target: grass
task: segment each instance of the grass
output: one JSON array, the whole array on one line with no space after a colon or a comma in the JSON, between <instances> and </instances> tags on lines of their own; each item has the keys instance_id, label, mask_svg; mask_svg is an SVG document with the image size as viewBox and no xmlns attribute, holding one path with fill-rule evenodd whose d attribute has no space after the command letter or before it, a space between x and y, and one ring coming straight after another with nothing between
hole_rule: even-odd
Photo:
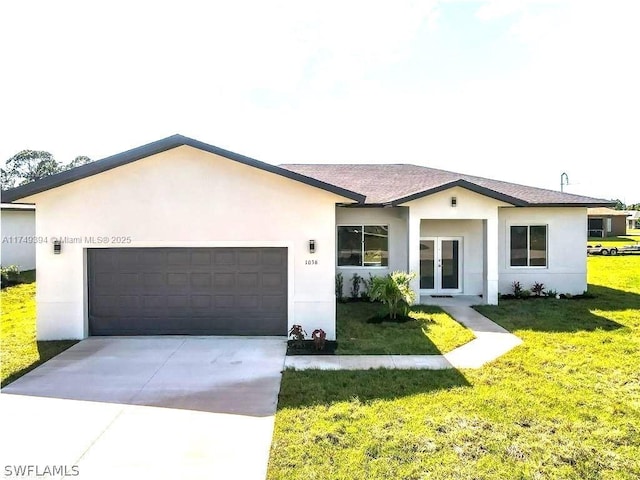
<instances>
[{"instance_id":1,"label":"grass","mask_svg":"<svg viewBox=\"0 0 640 480\"><path fill-rule=\"evenodd\" d=\"M5 386L77 342L73 340L53 341L36 341L36 326L35 317L36 313L35 296L35 271L22 272L24 281L31 282L3 289L0 295L1 308L0 327L0 338L1 342L0 357L0 377L1 387Z\"/></svg>"},{"instance_id":2,"label":"grass","mask_svg":"<svg viewBox=\"0 0 640 480\"><path fill-rule=\"evenodd\" d=\"M337 313L337 335L338 345L337 354L434 354L445 353L472 340L475 336L468 330L437 307L415 306L409 314L414 320L403 323L384 322L379 324L367 323L367 319L385 312L385 307L378 303L359 302L353 303L338 304Z\"/></svg>"},{"instance_id":3,"label":"grass","mask_svg":"<svg viewBox=\"0 0 640 480\"><path fill-rule=\"evenodd\" d=\"M587 243L593 245L598 244L609 247L614 246L618 247L626 245L632 245L640 241L640 234L635 234L629 233L625 236L607 237L603 238L597 237L590 237Z\"/></svg>"},{"instance_id":4,"label":"grass","mask_svg":"<svg viewBox=\"0 0 640 480\"><path fill-rule=\"evenodd\" d=\"M486 306L478 309L523 339L525 343L485 367L475 370L416 371L371 370L367 371L284 371L268 473L268 479L595 479L635 479L640 477L640 256L588 258L590 290L597 298L581 300L502 301L500 306Z\"/></svg>"}]
</instances>

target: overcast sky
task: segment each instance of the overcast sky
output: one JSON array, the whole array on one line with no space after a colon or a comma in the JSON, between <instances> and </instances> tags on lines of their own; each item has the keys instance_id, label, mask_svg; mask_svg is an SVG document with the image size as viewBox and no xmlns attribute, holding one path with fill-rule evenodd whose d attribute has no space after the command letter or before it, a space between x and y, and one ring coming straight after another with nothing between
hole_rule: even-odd
<instances>
[{"instance_id":1,"label":"overcast sky","mask_svg":"<svg viewBox=\"0 0 640 480\"><path fill-rule=\"evenodd\" d=\"M24 149L48 150L64 163L81 154L98 159L177 133L271 163L412 163L558 190L562 171L569 175L568 192L640 203L640 1L519 2L514 0L475 2L413 1L188 1L4 1L0 7L0 161Z\"/></svg>"}]
</instances>

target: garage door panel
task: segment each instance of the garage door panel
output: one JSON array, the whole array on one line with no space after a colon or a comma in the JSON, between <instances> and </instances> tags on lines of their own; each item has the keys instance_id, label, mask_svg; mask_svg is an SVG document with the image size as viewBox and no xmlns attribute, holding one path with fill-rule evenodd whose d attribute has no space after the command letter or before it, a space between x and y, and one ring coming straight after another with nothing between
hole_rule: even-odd
<instances>
[{"instance_id":1,"label":"garage door panel","mask_svg":"<svg viewBox=\"0 0 640 480\"><path fill-rule=\"evenodd\" d=\"M151 287L160 287L164 285L166 281L165 276L161 273L144 273L142 277L142 286L146 288Z\"/></svg>"},{"instance_id":2,"label":"garage door panel","mask_svg":"<svg viewBox=\"0 0 640 480\"><path fill-rule=\"evenodd\" d=\"M248 309L252 310L260 307L260 297L257 295L237 295L236 298L236 307L239 309Z\"/></svg>"},{"instance_id":3,"label":"garage door panel","mask_svg":"<svg viewBox=\"0 0 640 480\"><path fill-rule=\"evenodd\" d=\"M190 282L192 287L211 287L211 273L192 273L190 277Z\"/></svg>"},{"instance_id":4,"label":"garage door panel","mask_svg":"<svg viewBox=\"0 0 640 480\"><path fill-rule=\"evenodd\" d=\"M201 265L208 266L211 264L211 256L210 252L206 251L196 251L191 254L191 266Z\"/></svg>"},{"instance_id":5,"label":"garage door panel","mask_svg":"<svg viewBox=\"0 0 640 480\"><path fill-rule=\"evenodd\" d=\"M254 288L258 287L259 283L259 275L256 271L251 273L238 273L236 280L237 285L241 288Z\"/></svg>"},{"instance_id":6,"label":"garage door panel","mask_svg":"<svg viewBox=\"0 0 640 480\"><path fill-rule=\"evenodd\" d=\"M188 274L184 273L179 273L173 272L167 274L167 287L179 287L188 285L189 281Z\"/></svg>"},{"instance_id":7,"label":"garage door panel","mask_svg":"<svg viewBox=\"0 0 640 480\"><path fill-rule=\"evenodd\" d=\"M259 253L253 249L252 251L240 252L237 255L237 261L238 265L246 265L255 266L259 264Z\"/></svg>"},{"instance_id":8,"label":"garage door panel","mask_svg":"<svg viewBox=\"0 0 640 480\"><path fill-rule=\"evenodd\" d=\"M227 249L219 249L214 252L214 264L222 266L223 265L235 265L236 261L235 260L235 252Z\"/></svg>"},{"instance_id":9,"label":"garage door panel","mask_svg":"<svg viewBox=\"0 0 640 480\"><path fill-rule=\"evenodd\" d=\"M184 265L188 264L189 260L189 251L174 251L172 252L167 252L167 265Z\"/></svg>"},{"instance_id":10,"label":"garage door panel","mask_svg":"<svg viewBox=\"0 0 640 480\"><path fill-rule=\"evenodd\" d=\"M227 308L233 308L235 305L235 297L232 295L214 295L214 305L216 309Z\"/></svg>"},{"instance_id":11,"label":"garage door panel","mask_svg":"<svg viewBox=\"0 0 640 480\"><path fill-rule=\"evenodd\" d=\"M91 335L154 335L161 334L286 335L287 321L287 248L132 248L128 249L88 249L89 295L89 325Z\"/></svg>"},{"instance_id":12,"label":"garage door panel","mask_svg":"<svg viewBox=\"0 0 640 480\"><path fill-rule=\"evenodd\" d=\"M281 273L265 273L261 276L262 280L262 286L269 289L282 289L284 283L284 275Z\"/></svg>"},{"instance_id":13,"label":"garage door panel","mask_svg":"<svg viewBox=\"0 0 640 480\"><path fill-rule=\"evenodd\" d=\"M276 295L264 295L262 298L262 307L266 310L279 310L286 307L286 297L280 295L274 296Z\"/></svg>"},{"instance_id":14,"label":"garage door panel","mask_svg":"<svg viewBox=\"0 0 640 480\"><path fill-rule=\"evenodd\" d=\"M189 304L189 299L187 295L168 295L167 298L167 308L174 308L185 309Z\"/></svg>"},{"instance_id":15,"label":"garage door panel","mask_svg":"<svg viewBox=\"0 0 640 480\"><path fill-rule=\"evenodd\" d=\"M216 292L220 289L227 288L233 288L235 284L235 273L214 273L214 285Z\"/></svg>"}]
</instances>

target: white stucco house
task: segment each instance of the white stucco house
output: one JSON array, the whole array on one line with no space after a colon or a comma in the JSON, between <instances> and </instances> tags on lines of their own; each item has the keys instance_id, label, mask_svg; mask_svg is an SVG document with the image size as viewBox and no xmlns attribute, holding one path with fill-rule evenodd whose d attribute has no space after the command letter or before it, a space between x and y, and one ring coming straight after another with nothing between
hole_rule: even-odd
<instances>
[{"instance_id":1,"label":"white stucco house","mask_svg":"<svg viewBox=\"0 0 640 480\"><path fill-rule=\"evenodd\" d=\"M37 266L37 326L39 339L84 338L90 335L209 334L286 335L291 324L302 324L307 331L324 328L328 339L335 339L335 274L341 271L347 281L353 273L383 275L396 269L418 272L413 287L424 302L432 295L475 295L480 303L497 304L499 292L510 292L512 282L518 280L526 287L536 281L561 292L582 293L586 288L586 255L587 207L610 205L607 201L412 165L270 165L178 134L2 193L2 201L36 205Z\"/></svg>"},{"instance_id":2,"label":"white stucco house","mask_svg":"<svg viewBox=\"0 0 640 480\"><path fill-rule=\"evenodd\" d=\"M27 204L18 204L2 203L0 214L0 236L2 239L0 250L0 264L4 267L12 265L18 266L22 272L23 271L35 269L35 206Z\"/></svg>"}]
</instances>

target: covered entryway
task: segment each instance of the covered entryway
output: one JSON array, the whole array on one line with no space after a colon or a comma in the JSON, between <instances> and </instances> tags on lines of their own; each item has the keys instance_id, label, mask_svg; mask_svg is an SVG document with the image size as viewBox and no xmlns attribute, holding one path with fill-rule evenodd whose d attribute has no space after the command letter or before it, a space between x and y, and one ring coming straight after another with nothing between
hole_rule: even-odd
<instances>
[{"instance_id":1,"label":"covered entryway","mask_svg":"<svg viewBox=\"0 0 640 480\"><path fill-rule=\"evenodd\" d=\"M87 250L89 335L157 335L168 334L191 335L287 335L287 248L176 248L108 248Z\"/></svg>"}]
</instances>

